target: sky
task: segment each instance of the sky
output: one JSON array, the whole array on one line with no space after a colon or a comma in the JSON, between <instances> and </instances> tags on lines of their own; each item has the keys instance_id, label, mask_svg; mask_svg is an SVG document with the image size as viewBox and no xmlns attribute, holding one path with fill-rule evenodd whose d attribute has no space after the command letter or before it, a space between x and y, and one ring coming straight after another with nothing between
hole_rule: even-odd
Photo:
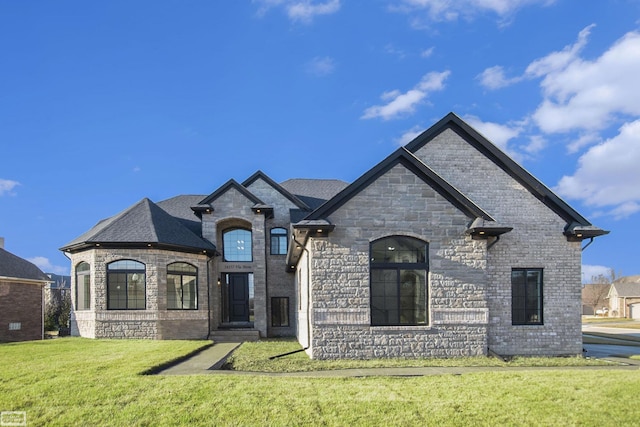
<instances>
[{"instance_id":1,"label":"sky","mask_svg":"<svg viewBox=\"0 0 640 427\"><path fill-rule=\"evenodd\" d=\"M640 237L636 223L640 218L640 0L252 0L0 1L0 234L7 250L29 260L48 273L69 274L70 262L58 249L98 223L147 197L156 202L181 194L210 194L231 178L241 182L260 169L279 183L290 178L335 178L351 182L448 113L457 114L512 157L598 227L612 231L583 250L583 282L613 270L618 277L640 274L635 247Z\"/></svg>"}]
</instances>

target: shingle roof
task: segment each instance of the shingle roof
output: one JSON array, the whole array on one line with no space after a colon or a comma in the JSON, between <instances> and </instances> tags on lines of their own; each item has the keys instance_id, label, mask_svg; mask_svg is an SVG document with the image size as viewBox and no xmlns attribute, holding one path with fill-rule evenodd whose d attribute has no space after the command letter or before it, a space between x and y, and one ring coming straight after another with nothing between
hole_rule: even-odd
<instances>
[{"instance_id":1,"label":"shingle roof","mask_svg":"<svg viewBox=\"0 0 640 427\"><path fill-rule=\"evenodd\" d=\"M347 182L335 179L303 179L297 178L284 181L280 185L289 192L297 197L313 209L315 209L333 197L349 185Z\"/></svg>"},{"instance_id":2,"label":"shingle roof","mask_svg":"<svg viewBox=\"0 0 640 427\"><path fill-rule=\"evenodd\" d=\"M60 249L70 251L81 250L97 244L116 246L145 246L149 244L191 251L215 251L215 246L195 234L178 219L172 216L150 200L146 198L111 218L101 221L90 230Z\"/></svg>"},{"instance_id":3,"label":"shingle roof","mask_svg":"<svg viewBox=\"0 0 640 427\"><path fill-rule=\"evenodd\" d=\"M181 222L191 231L198 236L201 236L201 222L190 207L198 204L207 195L180 195L156 203L159 207Z\"/></svg>"},{"instance_id":4,"label":"shingle roof","mask_svg":"<svg viewBox=\"0 0 640 427\"><path fill-rule=\"evenodd\" d=\"M636 297L640 296L640 275L633 276L628 276L620 278L616 280L612 283L612 287L615 287L616 292L619 297Z\"/></svg>"},{"instance_id":5,"label":"shingle roof","mask_svg":"<svg viewBox=\"0 0 640 427\"><path fill-rule=\"evenodd\" d=\"M39 269L36 265L5 250L0 248L0 276L14 278L46 282L51 281L49 277Z\"/></svg>"}]
</instances>

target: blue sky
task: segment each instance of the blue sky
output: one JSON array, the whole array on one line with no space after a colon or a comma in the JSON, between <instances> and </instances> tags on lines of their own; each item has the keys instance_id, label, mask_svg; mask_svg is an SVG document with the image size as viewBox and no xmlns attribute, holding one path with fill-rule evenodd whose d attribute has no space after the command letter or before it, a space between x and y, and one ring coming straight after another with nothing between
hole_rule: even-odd
<instances>
[{"instance_id":1,"label":"blue sky","mask_svg":"<svg viewBox=\"0 0 640 427\"><path fill-rule=\"evenodd\" d=\"M640 2L636 0L582 1L578 0L322 0L146 1L0 1L0 6L0 150L0 232L7 250L32 261L48 272L67 274L71 265L58 248L106 218L147 197L156 202L180 194L208 194L232 177L240 182L259 169L278 181L294 178L334 178L352 181L452 110L508 153L595 224L612 232L583 251L583 278L613 270L622 275L640 274L635 247L640 236L636 223L640 215Z\"/></svg>"}]
</instances>

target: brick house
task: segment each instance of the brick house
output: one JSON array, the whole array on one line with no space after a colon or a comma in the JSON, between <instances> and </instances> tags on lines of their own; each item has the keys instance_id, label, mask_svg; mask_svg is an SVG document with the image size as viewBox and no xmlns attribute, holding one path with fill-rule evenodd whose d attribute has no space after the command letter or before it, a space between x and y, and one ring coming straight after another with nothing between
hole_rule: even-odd
<instances>
[{"instance_id":1,"label":"brick house","mask_svg":"<svg viewBox=\"0 0 640 427\"><path fill-rule=\"evenodd\" d=\"M147 199L102 222L61 249L71 256L73 297L72 334L92 337L193 338L238 339L273 336L295 336L313 359L483 355L490 351L505 355L581 355L581 242L608 233L593 225L457 116L449 114L406 146L399 149L351 184L335 180L292 179L278 184L259 171L241 183L231 180L209 195L178 196L155 204Z\"/></svg>"},{"instance_id":2,"label":"brick house","mask_svg":"<svg viewBox=\"0 0 640 427\"><path fill-rule=\"evenodd\" d=\"M37 266L9 252L4 249L4 240L0 238L0 342L11 342L44 339L44 307L43 288L50 280Z\"/></svg>"}]
</instances>

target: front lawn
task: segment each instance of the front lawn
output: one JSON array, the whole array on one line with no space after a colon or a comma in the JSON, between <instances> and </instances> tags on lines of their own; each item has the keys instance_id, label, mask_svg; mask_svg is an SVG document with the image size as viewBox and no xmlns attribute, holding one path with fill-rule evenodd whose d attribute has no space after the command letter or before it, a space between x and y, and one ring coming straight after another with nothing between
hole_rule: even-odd
<instances>
[{"instance_id":1,"label":"front lawn","mask_svg":"<svg viewBox=\"0 0 640 427\"><path fill-rule=\"evenodd\" d=\"M496 372L423 377L319 378L274 377L266 375L204 375L182 376L139 375L144 371L192 351L207 343L194 341L152 341L96 340L66 338L46 341L0 345L0 411L26 411L28 425L107 425L112 426L217 425L255 426L272 425L522 425L633 425L640 417L640 406L636 402L640 389L640 372L602 369L556 371Z\"/></svg>"},{"instance_id":2,"label":"front lawn","mask_svg":"<svg viewBox=\"0 0 640 427\"><path fill-rule=\"evenodd\" d=\"M441 359L430 358L416 359L400 359L348 360L311 360L303 351L280 357L272 357L301 350L300 344L294 339L269 339L256 342L246 342L236 350L228 360L225 369L254 372L304 372L325 370L388 367L458 367L462 366L517 367L557 367L606 365L611 363L596 359L586 359L582 357L517 357L507 362L491 357L476 357Z\"/></svg>"}]
</instances>

